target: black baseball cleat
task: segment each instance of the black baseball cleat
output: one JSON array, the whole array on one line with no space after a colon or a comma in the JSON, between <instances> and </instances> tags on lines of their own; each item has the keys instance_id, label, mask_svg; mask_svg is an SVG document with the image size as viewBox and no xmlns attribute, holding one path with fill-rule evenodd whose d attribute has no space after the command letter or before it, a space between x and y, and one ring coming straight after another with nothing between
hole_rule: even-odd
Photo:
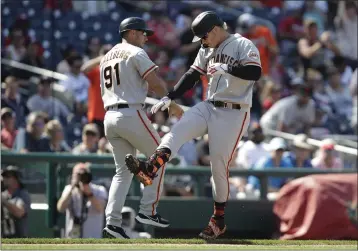
<instances>
[{"instance_id":1,"label":"black baseball cleat","mask_svg":"<svg viewBox=\"0 0 358 251\"><path fill-rule=\"evenodd\" d=\"M126 239L130 239L130 238L121 227L117 227L112 225L106 225L106 226L103 230L103 238L113 238Z\"/></svg>"},{"instance_id":2,"label":"black baseball cleat","mask_svg":"<svg viewBox=\"0 0 358 251\"><path fill-rule=\"evenodd\" d=\"M159 227L165 228L169 226L170 225L169 221L163 218L158 214L154 215L155 216L140 214L142 213L138 213L138 214L135 218L136 221L140 223L154 226Z\"/></svg>"},{"instance_id":3,"label":"black baseball cleat","mask_svg":"<svg viewBox=\"0 0 358 251\"><path fill-rule=\"evenodd\" d=\"M151 185L153 181L153 177L148 173L147 168L147 163L142 161L141 161L132 155L131 154L127 154L125 158L125 162L127 166L129 171L134 174L141 183L145 186Z\"/></svg>"}]
</instances>

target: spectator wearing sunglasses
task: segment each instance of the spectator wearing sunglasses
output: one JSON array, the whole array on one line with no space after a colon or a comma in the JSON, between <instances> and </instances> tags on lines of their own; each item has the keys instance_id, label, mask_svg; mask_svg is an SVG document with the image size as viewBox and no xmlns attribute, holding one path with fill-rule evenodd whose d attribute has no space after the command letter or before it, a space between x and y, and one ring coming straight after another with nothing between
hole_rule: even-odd
<instances>
[{"instance_id":1,"label":"spectator wearing sunglasses","mask_svg":"<svg viewBox=\"0 0 358 251\"><path fill-rule=\"evenodd\" d=\"M322 169L343 169L343 163L340 157L336 155L338 154L335 150L335 141L331 139L327 139L323 140L322 144L318 152L317 157L312 160L312 164L313 168Z\"/></svg>"},{"instance_id":2,"label":"spectator wearing sunglasses","mask_svg":"<svg viewBox=\"0 0 358 251\"><path fill-rule=\"evenodd\" d=\"M81 143L73 149L72 153L75 154L85 154L96 153L98 149L99 135L99 130L96 124L91 123L86 125L85 124L82 134L82 143Z\"/></svg>"}]
</instances>

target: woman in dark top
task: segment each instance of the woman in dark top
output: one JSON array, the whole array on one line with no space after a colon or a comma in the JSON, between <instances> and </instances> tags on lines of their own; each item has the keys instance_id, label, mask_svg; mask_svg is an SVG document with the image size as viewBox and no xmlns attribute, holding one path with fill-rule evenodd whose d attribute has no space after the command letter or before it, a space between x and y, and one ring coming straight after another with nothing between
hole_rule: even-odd
<instances>
[{"instance_id":1,"label":"woman in dark top","mask_svg":"<svg viewBox=\"0 0 358 251\"><path fill-rule=\"evenodd\" d=\"M330 33L326 31L319 36L318 32L317 23L312 20L307 20L304 25L305 25L305 37L300 39L298 43L298 51L304 67L306 73L307 68L312 68L318 70L326 79L327 73L327 68L329 64L326 57L326 49L331 50L335 55L339 55L340 52L336 45L333 44L330 37Z\"/></svg>"}]
</instances>

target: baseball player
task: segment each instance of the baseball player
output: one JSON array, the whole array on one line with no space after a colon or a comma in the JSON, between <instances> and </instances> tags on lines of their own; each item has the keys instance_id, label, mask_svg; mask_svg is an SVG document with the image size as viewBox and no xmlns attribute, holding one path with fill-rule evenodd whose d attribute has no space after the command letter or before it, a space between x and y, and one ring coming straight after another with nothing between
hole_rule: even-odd
<instances>
[{"instance_id":1,"label":"baseball player","mask_svg":"<svg viewBox=\"0 0 358 251\"><path fill-rule=\"evenodd\" d=\"M170 132L164 136L161 143L154 153L146 162L140 161L130 154L126 155L126 163L131 172L136 173L140 171L145 173L146 178L153 179L153 183L159 176L163 165L176 155L178 150L185 142L208 133L211 162L211 168L213 179L214 212L207 226L198 236L205 239L214 239L221 235L225 232L224 212L229 193L229 165L237 145L248 126L250 118L250 110L252 99L253 84L261 77L261 65L258 50L251 41L238 34L228 34L226 24L214 12L208 11L198 15L192 23L192 30L195 36L193 42L200 40L202 45L193 64L171 91L150 109L154 113L170 106L171 102L185 93L188 89L192 88L202 75L206 74L209 78L209 86L207 100L201 102L185 112L183 117L175 124Z\"/></svg>"},{"instance_id":2,"label":"baseball player","mask_svg":"<svg viewBox=\"0 0 358 251\"><path fill-rule=\"evenodd\" d=\"M116 45L100 60L100 77L101 93L106 112L104 120L105 135L113 148L113 152L116 168L116 173L113 178L109 193L108 203L106 209L106 226L103 231L103 236L107 238L129 238L121 227L122 220L121 213L133 176L125 165L125 154L129 152L134 155L137 149L148 157L154 152L160 142L160 137L150 122L142 108L149 88L162 98L167 93L166 84L155 72L158 67L149 58L146 52L142 49L147 40L147 36L154 34L152 30L147 29L145 22L141 18L131 17L122 21L119 30L124 41ZM139 211L136 220L142 223L162 227L169 227L169 222L156 213L156 209L162 190L164 167L158 173L158 179L148 181L151 185L144 188ZM178 105L174 104L170 108L170 114L180 117L183 111Z\"/></svg>"}]
</instances>

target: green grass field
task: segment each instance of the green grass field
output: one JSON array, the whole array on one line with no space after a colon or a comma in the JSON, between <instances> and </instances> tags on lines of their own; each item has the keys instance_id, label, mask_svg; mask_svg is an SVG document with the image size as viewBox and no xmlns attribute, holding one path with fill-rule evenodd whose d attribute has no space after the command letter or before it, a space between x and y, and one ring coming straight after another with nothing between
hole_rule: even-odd
<instances>
[{"instance_id":1,"label":"green grass field","mask_svg":"<svg viewBox=\"0 0 358 251\"><path fill-rule=\"evenodd\" d=\"M226 250L358 250L357 241L316 240L294 240L290 241L278 240L250 240L228 239L223 239L212 241L206 241L198 239L133 239L129 240L113 239L45 239L30 238L26 239L1 239L1 250L213 250L217 249Z\"/></svg>"}]
</instances>

